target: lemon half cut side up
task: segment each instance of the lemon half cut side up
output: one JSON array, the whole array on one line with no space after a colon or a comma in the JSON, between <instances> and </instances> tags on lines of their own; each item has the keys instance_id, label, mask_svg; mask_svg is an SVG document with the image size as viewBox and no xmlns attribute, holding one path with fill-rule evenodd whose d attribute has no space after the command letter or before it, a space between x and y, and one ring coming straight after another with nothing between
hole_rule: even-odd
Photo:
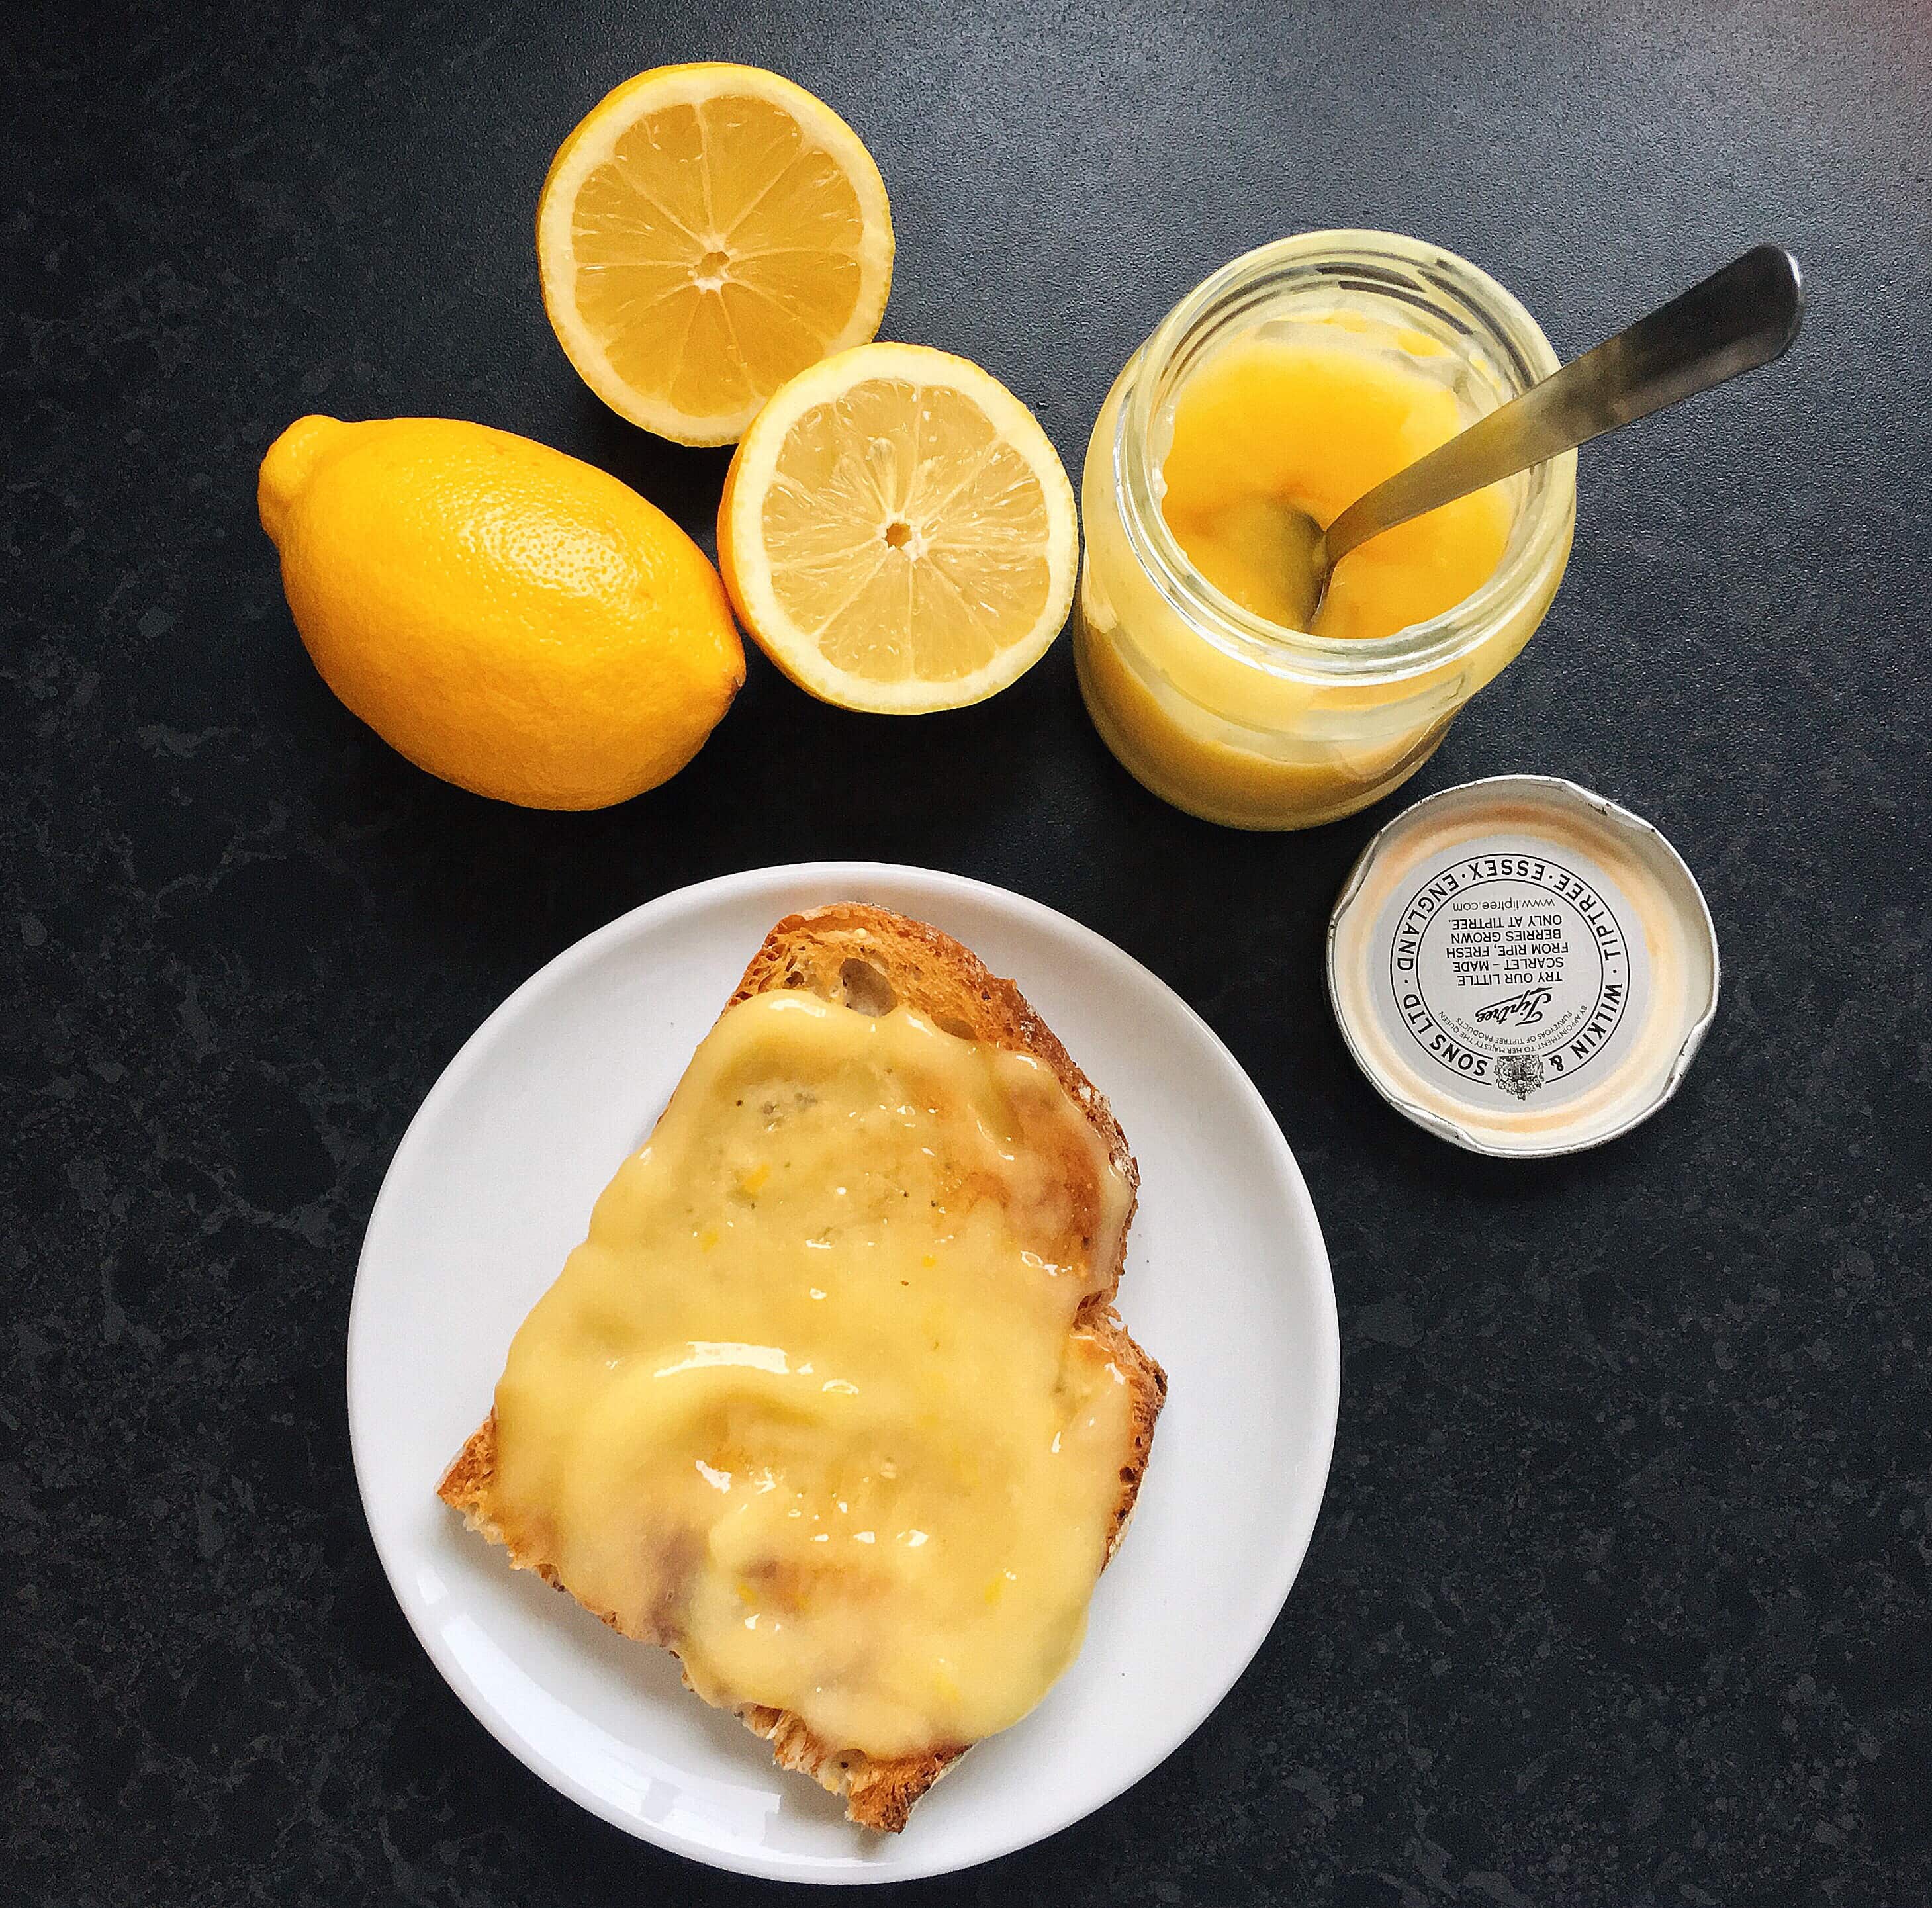
<instances>
[{"instance_id":1,"label":"lemon half cut side up","mask_svg":"<svg viewBox=\"0 0 1932 1908\"><path fill-rule=\"evenodd\" d=\"M1076 581L1079 543L1072 490L1056 451L1030 411L988 372L962 358L926 346L876 343L838 356L801 373L772 399L741 443L728 476L718 525L721 568L741 623L788 676L820 698L851 709L908 714L962 706L998 693L1040 658L1065 622Z\"/></svg>"},{"instance_id":2,"label":"lemon half cut side up","mask_svg":"<svg viewBox=\"0 0 1932 1908\"><path fill-rule=\"evenodd\" d=\"M538 204L538 251L545 307L562 349L589 386L620 415L647 430L686 445L716 446L737 440L772 393L805 367L874 337L890 289L894 246L889 202L878 167L858 136L826 104L790 81L752 66L706 63L658 68L620 86L592 109L556 154Z\"/></svg>"}]
</instances>

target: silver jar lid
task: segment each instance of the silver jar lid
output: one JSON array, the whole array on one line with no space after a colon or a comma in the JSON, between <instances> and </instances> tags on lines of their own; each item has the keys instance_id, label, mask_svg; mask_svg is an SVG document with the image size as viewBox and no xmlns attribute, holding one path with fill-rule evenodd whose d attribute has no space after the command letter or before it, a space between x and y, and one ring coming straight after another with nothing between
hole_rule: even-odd
<instances>
[{"instance_id":1,"label":"silver jar lid","mask_svg":"<svg viewBox=\"0 0 1932 1908\"><path fill-rule=\"evenodd\" d=\"M1349 1050L1378 1090L1406 1116L1456 1145L1490 1155L1533 1158L1583 1150L1628 1132L1670 1099L1695 1054L1716 1009L1720 967L1714 930L1700 887L1682 859L1654 826L1613 802L1558 777L1509 775L1466 784L1426 797L1384 827L1366 846L1342 890L1330 921L1327 967L1331 1003Z\"/></svg>"}]
</instances>

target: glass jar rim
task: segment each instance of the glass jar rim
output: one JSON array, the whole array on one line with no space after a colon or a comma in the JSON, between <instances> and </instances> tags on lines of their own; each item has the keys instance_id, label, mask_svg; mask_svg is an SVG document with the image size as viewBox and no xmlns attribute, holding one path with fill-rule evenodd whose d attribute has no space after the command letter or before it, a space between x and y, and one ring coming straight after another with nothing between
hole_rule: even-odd
<instances>
[{"instance_id":1,"label":"glass jar rim","mask_svg":"<svg viewBox=\"0 0 1932 1908\"><path fill-rule=\"evenodd\" d=\"M1208 583L1192 565L1168 524L1155 491L1150 448L1168 376L1180 356L1203 334L1231 316L1264 305L1271 286L1288 271L1317 267L1334 275L1338 288L1383 298L1413 314L1420 306L1414 290L1401 296L1396 274L1412 288L1418 274L1466 310L1455 315L1459 330L1478 330L1518 390L1555 373L1559 361L1540 326L1511 292L1479 267L1446 249L1394 232L1337 228L1303 232L1256 248L1211 274L1172 308L1142 346L1119 412L1112 449L1116 494L1130 545L1176 614L1216 647L1274 673L1323 684L1396 682L1454 662L1480 646L1501 622L1528 598L1565 548L1574 524L1576 453L1570 451L1526 472L1526 490L1503 560L1479 589L1439 615L1379 638L1330 638L1291 629L1256 615Z\"/></svg>"}]
</instances>

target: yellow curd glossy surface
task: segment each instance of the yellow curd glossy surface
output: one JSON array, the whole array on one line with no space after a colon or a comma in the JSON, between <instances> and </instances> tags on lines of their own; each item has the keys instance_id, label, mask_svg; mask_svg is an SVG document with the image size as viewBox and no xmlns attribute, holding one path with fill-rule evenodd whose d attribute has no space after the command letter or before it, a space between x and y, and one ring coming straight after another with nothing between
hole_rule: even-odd
<instances>
[{"instance_id":1,"label":"yellow curd glossy surface","mask_svg":"<svg viewBox=\"0 0 1932 1908\"><path fill-rule=\"evenodd\" d=\"M1359 496L1451 439L1471 420L1444 376L1448 353L1424 334L1348 310L1315 318L1281 335L1252 331L1222 344L1184 384L1174 404L1171 443L1162 464L1162 513L1186 556L1206 581L1265 620L1294 628L1300 598L1283 512L1298 509L1325 527ZM1325 637L1382 638L1451 610L1493 574L1508 539L1508 499L1495 488L1453 502L1370 540L1339 566L1312 628Z\"/></svg>"},{"instance_id":2,"label":"yellow curd glossy surface","mask_svg":"<svg viewBox=\"0 0 1932 1908\"><path fill-rule=\"evenodd\" d=\"M956 1037L903 1006L875 1018L803 993L775 992L734 1005L701 1045L647 1145L624 1165L597 1204L588 1237L517 1334L497 1394L500 1498L509 1534L542 1532L566 1586L582 1600L675 1648L700 1694L796 1711L826 1741L884 1756L974 1741L1013 1723L1032 1707L1078 1653L1131 1441L1128 1387L1098 1340L1073 1327L1081 1302L1111 1274L1131 1196L1083 1113L1040 1061Z\"/></svg>"}]
</instances>

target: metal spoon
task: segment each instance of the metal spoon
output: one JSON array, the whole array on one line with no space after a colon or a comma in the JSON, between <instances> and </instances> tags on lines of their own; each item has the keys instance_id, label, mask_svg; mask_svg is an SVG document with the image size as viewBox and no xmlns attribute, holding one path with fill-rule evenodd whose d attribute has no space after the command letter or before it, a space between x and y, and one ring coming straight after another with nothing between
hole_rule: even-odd
<instances>
[{"instance_id":1,"label":"metal spoon","mask_svg":"<svg viewBox=\"0 0 1932 1908\"><path fill-rule=\"evenodd\" d=\"M1306 610L1295 626L1312 630L1337 563L1357 547L1388 529L1782 356L1798 334L1804 303L1798 263L1780 246L1761 244L1488 415L1431 453L1374 488L1347 508L1324 530L1304 512L1288 505L1282 511L1290 578L1306 580Z\"/></svg>"}]
</instances>

